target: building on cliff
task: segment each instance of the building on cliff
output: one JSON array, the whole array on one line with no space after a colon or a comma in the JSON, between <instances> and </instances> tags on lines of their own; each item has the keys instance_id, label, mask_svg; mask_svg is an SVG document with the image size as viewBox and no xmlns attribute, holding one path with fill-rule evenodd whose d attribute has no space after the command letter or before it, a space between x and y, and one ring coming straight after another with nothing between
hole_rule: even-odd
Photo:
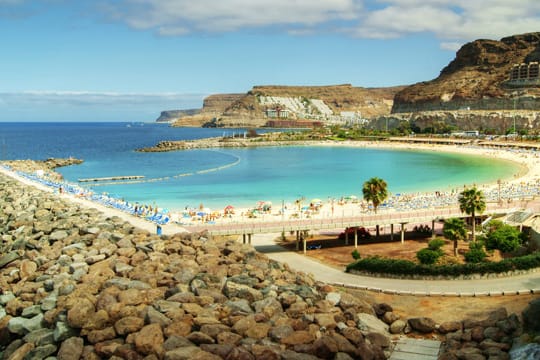
<instances>
[{"instance_id":1,"label":"building on cliff","mask_svg":"<svg viewBox=\"0 0 540 360\"><path fill-rule=\"evenodd\" d=\"M540 65L537 61L526 63L514 64L510 70L509 76L509 80L504 83L505 86L510 87L523 87L540 86Z\"/></svg>"}]
</instances>

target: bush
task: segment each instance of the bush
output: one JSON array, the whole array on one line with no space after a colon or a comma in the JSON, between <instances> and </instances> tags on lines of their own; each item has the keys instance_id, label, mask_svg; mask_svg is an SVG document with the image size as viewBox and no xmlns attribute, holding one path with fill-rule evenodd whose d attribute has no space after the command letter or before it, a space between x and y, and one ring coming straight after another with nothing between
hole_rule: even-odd
<instances>
[{"instance_id":1,"label":"bush","mask_svg":"<svg viewBox=\"0 0 540 360\"><path fill-rule=\"evenodd\" d=\"M465 264L453 264L436 266L419 264L406 260L401 260L376 257L368 257L354 262L347 266L346 271L356 270L384 274L407 275L451 276L456 277L462 275L494 273L502 273L517 270L526 270L540 267L540 251L532 254L514 258L507 259L497 262L481 262L477 263L469 262ZM474 244L471 250L477 250Z\"/></svg>"},{"instance_id":2,"label":"bush","mask_svg":"<svg viewBox=\"0 0 540 360\"><path fill-rule=\"evenodd\" d=\"M498 249L504 253L508 253L514 251L519 248L521 244L521 240L520 231L514 227L509 225L503 225L488 233L486 240L486 249Z\"/></svg>"},{"instance_id":3,"label":"bush","mask_svg":"<svg viewBox=\"0 0 540 360\"><path fill-rule=\"evenodd\" d=\"M428 242L428 249L435 251L441 250L442 246L446 245L445 244L445 241L442 239L434 239Z\"/></svg>"},{"instance_id":4,"label":"bush","mask_svg":"<svg viewBox=\"0 0 540 360\"><path fill-rule=\"evenodd\" d=\"M468 252L464 254L465 260L468 263L478 263L483 262L487 255L483 248L471 248Z\"/></svg>"},{"instance_id":5,"label":"bush","mask_svg":"<svg viewBox=\"0 0 540 360\"><path fill-rule=\"evenodd\" d=\"M357 249L354 249L351 254L353 258L353 259L358 260L359 260L361 256L360 255L360 254Z\"/></svg>"},{"instance_id":6,"label":"bush","mask_svg":"<svg viewBox=\"0 0 540 360\"><path fill-rule=\"evenodd\" d=\"M441 255L441 251L440 249L436 250L432 250L428 248L427 248L419 250L416 254L416 256L420 263L426 265L430 265L435 264Z\"/></svg>"}]
</instances>

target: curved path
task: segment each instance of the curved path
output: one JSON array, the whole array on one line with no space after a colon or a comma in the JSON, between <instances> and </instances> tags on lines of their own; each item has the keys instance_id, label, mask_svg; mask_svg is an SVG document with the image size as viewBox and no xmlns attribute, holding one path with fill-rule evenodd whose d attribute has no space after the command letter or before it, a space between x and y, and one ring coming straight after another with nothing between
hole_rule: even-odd
<instances>
[{"instance_id":1,"label":"curved path","mask_svg":"<svg viewBox=\"0 0 540 360\"><path fill-rule=\"evenodd\" d=\"M398 279L371 277L346 273L342 270L324 264L309 257L288 250L276 244L275 240L280 234L259 234L252 237L252 245L260 252L264 253L272 259L288 264L292 269L313 274L316 280L335 285L397 294L427 296L431 295L456 296L490 296L540 293L540 271L515 276L489 279L467 280L418 280Z\"/></svg>"}]
</instances>

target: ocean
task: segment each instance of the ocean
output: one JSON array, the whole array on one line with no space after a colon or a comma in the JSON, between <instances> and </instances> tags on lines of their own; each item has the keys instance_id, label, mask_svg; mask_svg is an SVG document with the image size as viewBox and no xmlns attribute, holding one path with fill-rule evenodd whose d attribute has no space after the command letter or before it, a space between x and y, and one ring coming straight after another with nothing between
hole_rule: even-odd
<instances>
[{"instance_id":1,"label":"ocean","mask_svg":"<svg viewBox=\"0 0 540 360\"><path fill-rule=\"evenodd\" d=\"M324 200L354 195L361 199L362 183L374 176L385 179L391 193L442 191L474 184L479 184L511 178L519 168L504 161L486 161L480 157L424 151L399 151L345 147L304 146L190 150L160 153L140 153L133 150L153 145L162 140L185 140L244 133L242 129L171 128L167 124L145 123L37 123L0 123L0 159L29 159L42 160L52 157L74 157L84 160L83 164L58 169L65 179L74 183L83 178L122 176L145 176L142 182L122 182L100 186L84 183L80 185L134 202L167 208L172 211L192 207L221 208L228 205L239 207L252 207L259 201L266 201L291 203L300 198L309 201L315 197Z\"/></svg>"}]
</instances>

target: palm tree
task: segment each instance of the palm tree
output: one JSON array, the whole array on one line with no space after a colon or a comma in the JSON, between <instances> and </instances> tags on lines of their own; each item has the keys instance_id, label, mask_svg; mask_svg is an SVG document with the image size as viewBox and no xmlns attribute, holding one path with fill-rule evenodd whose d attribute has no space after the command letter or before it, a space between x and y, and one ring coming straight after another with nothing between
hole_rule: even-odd
<instances>
[{"instance_id":1,"label":"palm tree","mask_svg":"<svg viewBox=\"0 0 540 360\"><path fill-rule=\"evenodd\" d=\"M479 190L475 187L467 189L460 193L458 199L459 203L460 211L472 216L472 241L475 242L475 215L483 213L486 209L486 205L485 198L483 192Z\"/></svg>"},{"instance_id":2,"label":"palm tree","mask_svg":"<svg viewBox=\"0 0 540 360\"><path fill-rule=\"evenodd\" d=\"M374 208L375 214L377 211L377 207L388 198L387 184L384 180L376 177L374 177L364 183L362 188L364 200L372 202Z\"/></svg>"},{"instance_id":3,"label":"palm tree","mask_svg":"<svg viewBox=\"0 0 540 360\"><path fill-rule=\"evenodd\" d=\"M464 240L467 235L466 229L466 225L463 219L457 218L451 218L446 220L443 227L443 234L447 239L453 240L454 256L458 255L457 247L458 249L458 240Z\"/></svg>"},{"instance_id":4,"label":"palm tree","mask_svg":"<svg viewBox=\"0 0 540 360\"><path fill-rule=\"evenodd\" d=\"M377 211L377 207L388 197L387 184L384 180L374 177L367 181L363 185L363 196L364 200L372 202L374 208L375 214ZM376 225L376 237L379 238L379 225Z\"/></svg>"}]
</instances>

